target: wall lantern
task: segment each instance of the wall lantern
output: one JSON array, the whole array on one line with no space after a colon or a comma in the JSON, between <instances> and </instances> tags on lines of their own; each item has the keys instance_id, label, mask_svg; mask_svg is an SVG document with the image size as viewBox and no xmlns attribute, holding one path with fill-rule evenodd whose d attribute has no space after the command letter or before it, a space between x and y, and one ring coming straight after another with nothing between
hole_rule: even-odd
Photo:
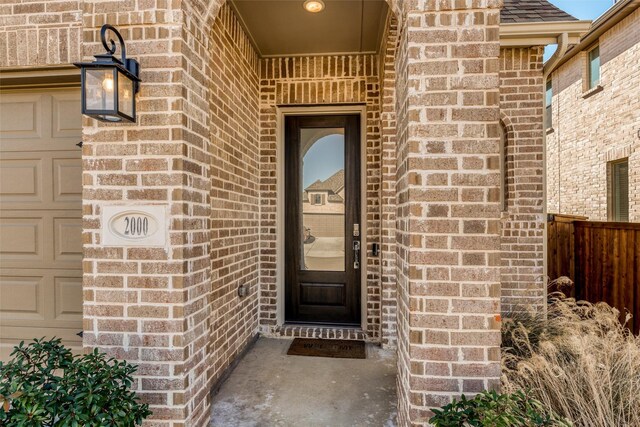
<instances>
[{"instance_id":1,"label":"wall lantern","mask_svg":"<svg viewBox=\"0 0 640 427\"><path fill-rule=\"evenodd\" d=\"M139 74L140 67L136 60L126 58L125 44L121 35L113 26L106 24L102 26L100 34L102 43L107 52L103 54L95 55L96 61L85 63L75 63L74 65L81 69L81 79L82 93L81 97L82 113L98 120L107 122L136 121L136 104L135 95L139 90L140 79ZM116 46L114 40L110 39L108 44L106 37L107 31L111 31L119 40L121 55L121 59L115 58Z\"/></svg>"}]
</instances>

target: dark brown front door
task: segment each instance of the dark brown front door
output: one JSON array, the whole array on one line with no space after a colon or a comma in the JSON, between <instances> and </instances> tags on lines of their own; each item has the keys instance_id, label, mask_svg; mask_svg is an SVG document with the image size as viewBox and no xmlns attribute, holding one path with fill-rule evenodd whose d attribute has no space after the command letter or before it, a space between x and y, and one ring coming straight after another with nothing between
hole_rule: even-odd
<instances>
[{"instance_id":1,"label":"dark brown front door","mask_svg":"<svg viewBox=\"0 0 640 427\"><path fill-rule=\"evenodd\" d=\"M286 116L285 121L285 266L286 298L285 319L289 322L356 325L360 323L360 277L361 272L360 219L360 117L356 115L331 115L327 116Z\"/></svg>"}]
</instances>

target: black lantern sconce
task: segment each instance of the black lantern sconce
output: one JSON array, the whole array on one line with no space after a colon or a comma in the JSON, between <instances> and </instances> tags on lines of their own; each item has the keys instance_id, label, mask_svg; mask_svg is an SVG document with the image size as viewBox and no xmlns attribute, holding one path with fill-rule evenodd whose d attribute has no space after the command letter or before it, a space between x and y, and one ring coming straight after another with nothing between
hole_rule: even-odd
<instances>
[{"instance_id":1,"label":"black lantern sconce","mask_svg":"<svg viewBox=\"0 0 640 427\"><path fill-rule=\"evenodd\" d=\"M126 57L125 43L121 35L113 26L106 24L102 26L100 34L102 43L107 52L103 54L95 55L96 60L88 63L75 63L74 65L81 69L82 101L82 113L98 120L107 122L136 121L136 103L135 96L139 89L140 80L139 75L140 68L138 61ZM111 31L119 40L121 55L121 60L114 56L117 47L114 40L110 39L108 44L106 37L107 31Z\"/></svg>"}]
</instances>

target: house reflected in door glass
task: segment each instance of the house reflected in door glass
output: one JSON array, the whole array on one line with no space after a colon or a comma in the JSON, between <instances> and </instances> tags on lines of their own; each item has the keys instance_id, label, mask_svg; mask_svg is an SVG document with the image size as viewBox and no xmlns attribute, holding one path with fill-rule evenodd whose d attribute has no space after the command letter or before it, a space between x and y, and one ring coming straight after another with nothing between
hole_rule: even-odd
<instances>
[{"instance_id":1,"label":"house reflected in door glass","mask_svg":"<svg viewBox=\"0 0 640 427\"><path fill-rule=\"evenodd\" d=\"M344 161L344 128L302 128L300 133L303 193L301 198L302 208L302 262L301 269L315 271L345 271L345 184Z\"/></svg>"}]
</instances>

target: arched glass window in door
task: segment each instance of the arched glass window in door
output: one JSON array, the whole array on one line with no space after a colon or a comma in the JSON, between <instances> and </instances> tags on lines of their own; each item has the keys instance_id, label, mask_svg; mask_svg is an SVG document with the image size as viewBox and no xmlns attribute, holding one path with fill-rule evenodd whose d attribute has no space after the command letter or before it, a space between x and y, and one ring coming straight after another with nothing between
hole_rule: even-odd
<instances>
[{"instance_id":1,"label":"arched glass window in door","mask_svg":"<svg viewBox=\"0 0 640 427\"><path fill-rule=\"evenodd\" d=\"M303 253L301 258L303 270L326 271L345 271L345 190L344 142L344 128L301 128L302 179L303 187L302 205L303 223Z\"/></svg>"}]
</instances>

